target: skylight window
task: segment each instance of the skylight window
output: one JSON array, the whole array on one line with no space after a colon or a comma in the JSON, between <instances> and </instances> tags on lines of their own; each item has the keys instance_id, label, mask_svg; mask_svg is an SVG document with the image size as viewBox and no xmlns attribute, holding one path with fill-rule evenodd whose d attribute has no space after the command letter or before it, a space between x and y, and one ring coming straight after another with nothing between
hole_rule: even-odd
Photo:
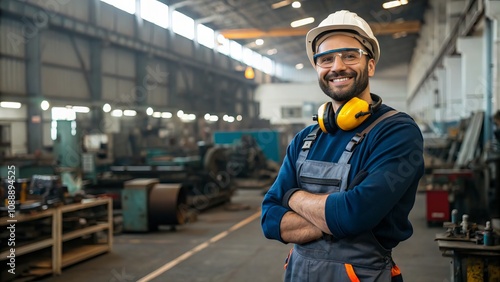
<instances>
[{"instance_id":1,"label":"skylight window","mask_svg":"<svg viewBox=\"0 0 500 282\"><path fill-rule=\"evenodd\" d=\"M234 41L230 41L230 56L234 59L240 61L241 61L243 55L242 46L242 45Z\"/></svg>"},{"instance_id":2,"label":"skylight window","mask_svg":"<svg viewBox=\"0 0 500 282\"><path fill-rule=\"evenodd\" d=\"M183 14L179 12L175 11L174 11L172 15L172 30L176 33L191 40L195 39L194 38L194 20Z\"/></svg>"},{"instance_id":3,"label":"skylight window","mask_svg":"<svg viewBox=\"0 0 500 282\"><path fill-rule=\"evenodd\" d=\"M198 24L197 27L197 39L198 43L207 47L213 49L215 44L215 34L214 30L202 24Z\"/></svg>"},{"instance_id":4,"label":"skylight window","mask_svg":"<svg viewBox=\"0 0 500 282\"><path fill-rule=\"evenodd\" d=\"M130 14L134 14L135 12L135 0L101 0L101 1L113 6Z\"/></svg>"},{"instance_id":5,"label":"skylight window","mask_svg":"<svg viewBox=\"0 0 500 282\"><path fill-rule=\"evenodd\" d=\"M243 56L242 60L245 64L250 65L252 65L253 53L254 52L250 49L245 47L243 49Z\"/></svg>"},{"instance_id":6,"label":"skylight window","mask_svg":"<svg viewBox=\"0 0 500 282\"><path fill-rule=\"evenodd\" d=\"M229 55L230 49L230 41L223 36L219 34L217 38L217 48L216 48L218 52L227 55Z\"/></svg>"},{"instance_id":7,"label":"skylight window","mask_svg":"<svg viewBox=\"0 0 500 282\"><path fill-rule=\"evenodd\" d=\"M274 63L273 65L273 60L270 59L266 57L262 57L262 71L263 71L268 74L272 74L273 73L273 69Z\"/></svg>"},{"instance_id":8,"label":"skylight window","mask_svg":"<svg viewBox=\"0 0 500 282\"><path fill-rule=\"evenodd\" d=\"M168 28L168 6L158 1L154 0L141 0L141 16L143 19L153 23L164 28Z\"/></svg>"}]
</instances>

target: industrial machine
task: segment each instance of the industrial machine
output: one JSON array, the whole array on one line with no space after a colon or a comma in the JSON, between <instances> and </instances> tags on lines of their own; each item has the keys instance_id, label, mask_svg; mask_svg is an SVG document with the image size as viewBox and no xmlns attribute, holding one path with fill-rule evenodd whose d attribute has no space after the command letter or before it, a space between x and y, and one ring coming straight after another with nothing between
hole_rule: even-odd
<instances>
[{"instance_id":1,"label":"industrial machine","mask_svg":"<svg viewBox=\"0 0 500 282\"><path fill-rule=\"evenodd\" d=\"M123 231L130 232L141 232L157 230L160 225L174 226L184 224L188 212L186 198L186 190L179 184L160 184L158 179L143 179L135 179L125 182L125 187L121 194L122 198Z\"/></svg>"},{"instance_id":2,"label":"industrial machine","mask_svg":"<svg viewBox=\"0 0 500 282\"><path fill-rule=\"evenodd\" d=\"M436 234L436 240L438 243L439 249L443 252L443 256L447 256L452 258L452 271L451 273L452 281L496 281L500 280L500 235L493 229L490 221L486 222L485 226L480 226L474 222L469 221L469 217L466 213L460 216L458 210L454 209L452 212L451 220L442 224L447 230L443 233Z\"/></svg>"}]
</instances>

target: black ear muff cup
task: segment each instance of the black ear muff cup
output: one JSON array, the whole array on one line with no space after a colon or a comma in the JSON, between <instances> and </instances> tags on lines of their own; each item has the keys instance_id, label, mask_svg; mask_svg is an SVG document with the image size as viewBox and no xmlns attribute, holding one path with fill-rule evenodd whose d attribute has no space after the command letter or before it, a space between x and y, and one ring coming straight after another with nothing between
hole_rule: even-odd
<instances>
[{"instance_id":1,"label":"black ear muff cup","mask_svg":"<svg viewBox=\"0 0 500 282\"><path fill-rule=\"evenodd\" d=\"M336 123L336 115L333 109L332 103L330 102L328 102L325 109L324 116L323 120L328 122L325 122L325 128L327 132L325 133L330 133L332 134L336 132L338 128L337 124Z\"/></svg>"}]
</instances>

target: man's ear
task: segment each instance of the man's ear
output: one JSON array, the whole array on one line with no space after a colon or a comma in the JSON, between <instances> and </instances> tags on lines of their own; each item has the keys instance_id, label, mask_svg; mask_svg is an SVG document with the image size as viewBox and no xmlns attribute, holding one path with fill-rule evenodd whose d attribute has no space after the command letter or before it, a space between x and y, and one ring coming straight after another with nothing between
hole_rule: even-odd
<instances>
[{"instance_id":1,"label":"man's ear","mask_svg":"<svg viewBox=\"0 0 500 282\"><path fill-rule=\"evenodd\" d=\"M367 63L368 63L368 76L371 77L374 75L375 71L375 60L373 59L369 59Z\"/></svg>"}]
</instances>

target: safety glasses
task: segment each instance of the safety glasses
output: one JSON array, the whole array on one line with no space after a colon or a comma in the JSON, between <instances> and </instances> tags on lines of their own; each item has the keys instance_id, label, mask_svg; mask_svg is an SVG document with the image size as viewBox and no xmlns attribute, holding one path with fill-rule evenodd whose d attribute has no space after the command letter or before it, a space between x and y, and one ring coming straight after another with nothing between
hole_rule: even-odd
<instances>
[{"instance_id":1,"label":"safety glasses","mask_svg":"<svg viewBox=\"0 0 500 282\"><path fill-rule=\"evenodd\" d=\"M361 49L357 48L341 48L339 49L335 49L316 54L313 57L317 65L323 68L330 68L332 67L337 56L342 60L343 64L348 65L353 65L358 63L363 55L369 56L369 53Z\"/></svg>"}]
</instances>

